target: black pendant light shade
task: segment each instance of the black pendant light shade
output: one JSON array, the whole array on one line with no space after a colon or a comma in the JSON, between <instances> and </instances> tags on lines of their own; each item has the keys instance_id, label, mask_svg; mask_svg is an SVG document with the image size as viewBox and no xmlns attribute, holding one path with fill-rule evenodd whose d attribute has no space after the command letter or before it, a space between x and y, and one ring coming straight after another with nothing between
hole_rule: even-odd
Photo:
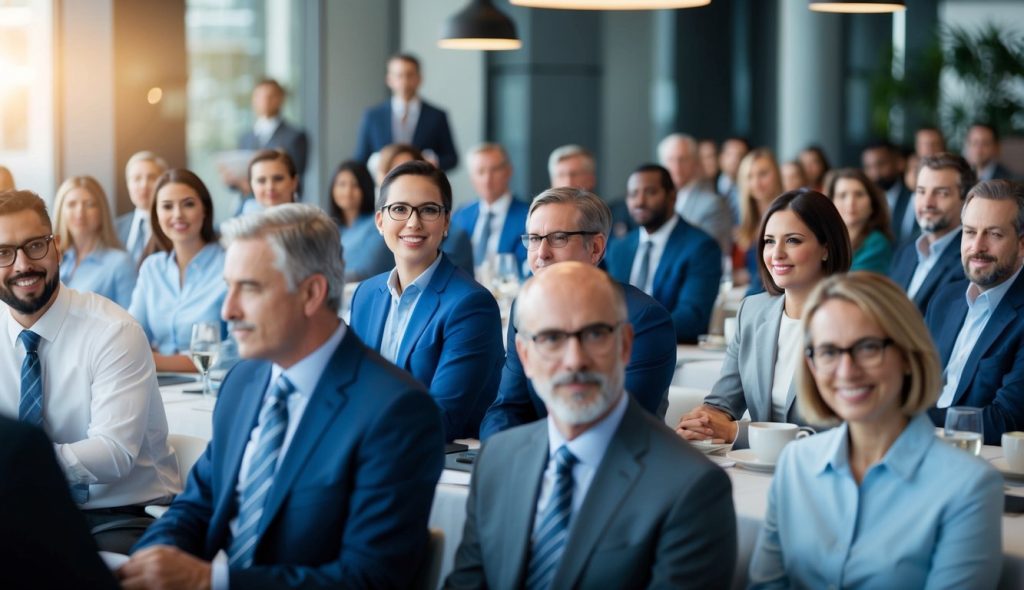
<instances>
[{"instance_id":1,"label":"black pendant light shade","mask_svg":"<svg viewBox=\"0 0 1024 590\"><path fill-rule=\"evenodd\" d=\"M514 22L505 14L497 9L490 0L472 0L465 8L448 19L443 26L441 39L437 42L440 47L448 49L481 50L510 50L519 49L522 44L517 35Z\"/></svg>"}]
</instances>

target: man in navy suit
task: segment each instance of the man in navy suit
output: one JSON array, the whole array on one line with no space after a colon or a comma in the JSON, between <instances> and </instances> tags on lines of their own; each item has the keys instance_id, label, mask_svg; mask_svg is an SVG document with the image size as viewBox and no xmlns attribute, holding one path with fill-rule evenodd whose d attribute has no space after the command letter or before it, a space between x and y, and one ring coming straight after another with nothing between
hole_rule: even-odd
<instances>
[{"instance_id":1,"label":"man in navy suit","mask_svg":"<svg viewBox=\"0 0 1024 590\"><path fill-rule=\"evenodd\" d=\"M974 184L974 174L964 159L951 153L942 153L921 159L916 184L914 203L916 219L922 235L913 242L906 244L896 252L889 275L907 294L924 314L931 299L941 286L964 279L959 247L961 240L961 211L965 197Z\"/></svg>"},{"instance_id":2,"label":"man in navy suit","mask_svg":"<svg viewBox=\"0 0 1024 590\"><path fill-rule=\"evenodd\" d=\"M1013 174L998 161L1000 151L998 131L994 127L986 123L976 122L969 128L965 143L964 154L967 160L975 171L979 180L1012 179Z\"/></svg>"},{"instance_id":3,"label":"man in navy suit","mask_svg":"<svg viewBox=\"0 0 1024 590\"><path fill-rule=\"evenodd\" d=\"M619 281L630 284L650 295L670 311L678 343L696 343L698 335L706 333L722 276L722 253L714 239L702 230L688 223L675 212L676 192L672 177L666 168L654 164L639 166L630 176L627 185L627 204L633 220L640 226L610 246L607 262L608 272Z\"/></svg>"},{"instance_id":4,"label":"man in navy suit","mask_svg":"<svg viewBox=\"0 0 1024 590\"><path fill-rule=\"evenodd\" d=\"M943 425L947 408L954 406L970 406L982 409L985 444L1000 444L1001 435L1005 432L1024 429L1024 277L1020 273L1024 257L1024 186L1005 180L979 182L968 194L963 211L962 263L967 280L951 284L939 291L929 306L926 322L936 343L944 369L945 384L936 405L929 413L936 425Z\"/></svg>"},{"instance_id":5,"label":"man in navy suit","mask_svg":"<svg viewBox=\"0 0 1024 590\"><path fill-rule=\"evenodd\" d=\"M469 151L469 177L474 189L479 196L479 200L460 208L452 214L451 225L461 229L471 236L474 256L474 267L479 268L498 253L513 253L520 267L528 256L520 237L524 229L529 205L515 198L509 191L512 168L507 153L501 145L496 143L484 143Z\"/></svg>"},{"instance_id":6,"label":"man in navy suit","mask_svg":"<svg viewBox=\"0 0 1024 590\"><path fill-rule=\"evenodd\" d=\"M898 149L889 142L882 141L868 145L862 152L862 165L865 175L885 192L891 215L891 226L897 247L913 241L919 234L919 229L915 222L912 192L904 185L899 164L901 156Z\"/></svg>"},{"instance_id":7,"label":"man in navy suit","mask_svg":"<svg viewBox=\"0 0 1024 590\"><path fill-rule=\"evenodd\" d=\"M573 260L597 266L603 257L612 223L610 209L596 194L566 186L547 190L536 197L530 205L524 239L528 249L528 262L533 274L543 273L547 267L565 261ZM676 349L675 336L671 318L667 310L655 300L635 287L623 284L629 318L634 330L634 344L626 371L625 386L642 408L655 415L663 416L667 407L667 392L675 371ZM518 425L528 423L547 416L545 405L535 392L525 373L515 345L516 327L513 322L508 328L506 360L497 397L485 415L480 430L481 439Z\"/></svg>"},{"instance_id":8,"label":"man in navy suit","mask_svg":"<svg viewBox=\"0 0 1024 590\"><path fill-rule=\"evenodd\" d=\"M424 157L446 172L458 165L458 157L445 111L423 101L417 94L422 80L419 60L410 54L397 54L389 59L387 66L386 83L393 95L390 99L368 109L361 120L354 159L366 163L372 154L389 144L398 143L411 144L423 151Z\"/></svg>"},{"instance_id":9,"label":"man in navy suit","mask_svg":"<svg viewBox=\"0 0 1024 590\"><path fill-rule=\"evenodd\" d=\"M118 571L126 587L249 588L296 587L408 588L428 546L427 522L435 485L443 465L442 429L437 407L420 384L367 348L337 316L344 283L336 226L323 212L304 204L286 204L221 225L227 249L224 274L229 289L222 313L229 320L244 361L235 366L223 382L213 418L214 438L191 472L186 489L139 542L130 561ZM215 558L223 549L227 559Z\"/></svg>"}]
</instances>

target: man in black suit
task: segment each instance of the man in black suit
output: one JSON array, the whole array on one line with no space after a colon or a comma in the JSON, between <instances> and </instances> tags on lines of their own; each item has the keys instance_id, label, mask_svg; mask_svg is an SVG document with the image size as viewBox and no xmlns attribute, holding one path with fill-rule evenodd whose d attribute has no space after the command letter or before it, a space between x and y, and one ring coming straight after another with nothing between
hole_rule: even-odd
<instances>
[{"instance_id":1,"label":"man in black suit","mask_svg":"<svg viewBox=\"0 0 1024 590\"><path fill-rule=\"evenodd\" d=\"M912 192L902 183L901 156L898 149L889 142L882 141L870 144L862 151L862 167L866 176L885 192L891 215L891 226L897 247L912 241L919 235L919 230L915 222Z\"/></svg>"},{"instance_id":2,"label":"man in black suit","mask_svg":"<svg viewBox=\"0 0 1024 590\"><path fill-rule=\"evenodd\" d=\"M101 589L119 587L98 554L96 546L88 531L84 518L71 500L66 480L55 458L52 444L43 432L35 427L0 416L0 505L3 509L0 521L0 585L6 588L78 588Z\"/></svg>"},{"instance_id":3,"label":"man in black suit","mask_svg":"<svg viewBox=\"0 0 1024 590\"><path fill-rule=\"evenodd\" d=\"M964 155L974 170L979 181L999 179L1013 179L1013 174L998 162L1000 149L998 133L994 126L984 123L976 122L969 128L965 142Z\"/></svg>"},{"instance_id":4,"label":"man in black suit","mask_svg":"<svg viewBox=\"0 0 1024 590\"><path fill-rule=\"evenodd\" d=\"M915 215L922 235L913 242L904 245L895 254L889 276L905 290L923 314L933 295L944 285L964 279L960 257L961 227L961 210L967 193L974 185L974 174L964 159L951 153L941 153L935 156L925 157L920 160L914 200Z\"/></svg>"}]
</instances>

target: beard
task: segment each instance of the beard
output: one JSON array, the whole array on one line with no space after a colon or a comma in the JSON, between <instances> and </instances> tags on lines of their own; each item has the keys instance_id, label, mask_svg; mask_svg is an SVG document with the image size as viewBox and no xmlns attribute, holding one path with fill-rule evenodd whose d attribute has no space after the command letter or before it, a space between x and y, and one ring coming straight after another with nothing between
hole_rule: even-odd
<instances>
[{"instance_id":1,"label":"beard","mask_svg":"<svg viewBox=\"0 0 1024 590\"><path fill-rule=\"evenodd\" d=\"M1000 284L1013 275L1017 268L1019 260L1013 260L1005 264L1000 264L997 258L986 255L972 255L968 260L963 263L964 273L967 278L984 290L996 286ZM992 269L986 273L975 271L973 273L968 263L971 259L977 259L995 263Z\"/></svg>"},{"instance_id":2,"label":"beard","mask_svg":"<svg viewBox=\"0 0 1024 590\"><path fill-rule=\"evenodd\" d=\"M579 372L563 372L555 375L550 381L534 380L533 384L538 395L544 402L548 411L561 421L569 425L576 426L592 423L607 413L618 400L624 379L624 363L618 361L610 376L591 371ZM593 384L598 386L597 394L593 396L576 393L561 396L555 392L555 387L574 383L583 384Z\"/></svg>"},{"instance_id":3,"label":"beard","mask_svg":"<svg viewBox=\"0 0 1024 590\"><path fill-rule=\"evenodd\" d=\"M926 220L918 220L918 225L922 233L931 234L948 229L952 224L948 218L944 217L941 217L930 221Z\"/></svg>"},{"instance_id":4,"label":"beard","mask_svg":"<svg viewBox=\"0 0 1024 590\"><path fill-rule=\"evenodd\" d=\"M45 272L37 271L30 271L21 273L8 279L0 288L0 299L12 309L17 312L24 315L33 315L48 304L56 290L59 282L59 277L56 273L51 280L45 282L43 290L41 294L30 299L22 299L16 296L10 287L15 281L28 277L39 276L45 278Z\"/></svg>"}]
</instances>

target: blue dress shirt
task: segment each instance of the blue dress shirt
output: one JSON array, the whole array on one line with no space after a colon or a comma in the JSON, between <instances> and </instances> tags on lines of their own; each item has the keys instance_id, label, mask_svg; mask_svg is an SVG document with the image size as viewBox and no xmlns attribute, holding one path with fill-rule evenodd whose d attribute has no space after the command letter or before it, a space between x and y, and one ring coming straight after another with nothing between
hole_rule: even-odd
<instances>
[{"instance_id":1,"label":"blue dress shirt","mask_svg":"<svg viewBox=\"0 0 1024 590\"><path fill-rule=\"evenodd\" d=\"M927 415L914 416L880 462L870 467L858 486L849 468L848 425L788 444L780 458L769 493L767 512L750 565L751 588L995 588L1002 568L1002 478L986 461L938 441Z\"/></svg>"},{"instance_id":2,"label":"blue dress shirt","mask_svg":"<svg viewBox=\"0 0 1024 590\"><path fill-rule=\"evenodd\" d=\"M136 280L135 264L130 254L123 250L110 248L102 248L92 251L76 264L77 250L73 247L64 251L60 265L60 280L67 286L77 290L96 293L113 301L125 309L129 306Z\"/></svg>"},{"instance_id":3,"label":"blue dress shirt","mask_svg":"<svg viewBox=\"0 0 1024 590\"><path fill-rule=\"evenodd\" d=\"M156 252L145 259L139 271L139 277L132 299L129 311L143 327L155 352L165 355L187 353L190 347L192 325L198 322L220 322L224 334L225 326L221 318L221 310L226 294L226 284L223 277L225 251L217 242L211 242L201 249L186 268L184 284L181 283L175 252Z\"/></svg>"},{"instance_id":4,"label":"blue dress shirt","mask_svg":"<svg viewBox=\"0 0 1024 590\"><path fill-rule=\"evenodd\" d=\"M927 241L928 236L923 234L916 239L914 247L918 262L906 291L909 298L913 299L929 274L949 246L955 239L959 247L961 232L955 228L929 245Z\"/></svg>"},{"instance_id":5,"label":"blue dress shirt","mask_svg":"<svg viewBox=\"0 0 1024 590\"><path fill-rule=\"evenodd\" d=\"M394 256L388 248L384 239L377 229L373 213L360 216L351 227L338 227L341 235L342 254L345 265L345 282L358 282L391 270L395 265Z\"/></svg>"},{"instance_id":6,"label":"blue dress shirt","mask_svg":"<svg viewBox=\"0 0 1024 590\"><path fill-rule=\"evenodd\" d=\"M401 343L410 319L422 292L429 284L443 256L439 253L434 262L418 277L410 284L405 286L401 293L398 292L398 276L397 269L392 270L387 281L387 285L391 298L391 305L383 332L380 350L380 354L392 363L396 362Z\"/></svg>"}]
</instances>

